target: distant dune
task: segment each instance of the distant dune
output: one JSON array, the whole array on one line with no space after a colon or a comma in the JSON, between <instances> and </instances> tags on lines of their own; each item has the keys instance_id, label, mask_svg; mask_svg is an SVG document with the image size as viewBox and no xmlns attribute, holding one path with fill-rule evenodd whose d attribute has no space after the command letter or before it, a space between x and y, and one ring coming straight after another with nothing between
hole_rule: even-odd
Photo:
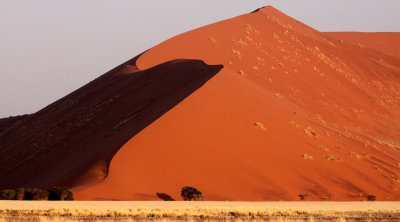
<instances>
[{"instance_id":1,"label":"distant dune","mask_svg":"<svg viewBox=\"0 0 400 222\"><path fill-rule=\"evenodd\" d=\"M166 193L179 200L180 190L185 185L195 186L205 193L207 200L299 200L299 194L307 200L330 200L355 201L366 200L368 195L374 195L379 200L400 200L400 53L397 33L321 33L271 7L265 7L254 12L206 26L177 36L160 44L118 67L64 98L21 121L0 136L0 187L31 186L46 187L56 185L72 186L77 198L85 200L157 200L156 192Z\"/></svg>"}]
</instances>

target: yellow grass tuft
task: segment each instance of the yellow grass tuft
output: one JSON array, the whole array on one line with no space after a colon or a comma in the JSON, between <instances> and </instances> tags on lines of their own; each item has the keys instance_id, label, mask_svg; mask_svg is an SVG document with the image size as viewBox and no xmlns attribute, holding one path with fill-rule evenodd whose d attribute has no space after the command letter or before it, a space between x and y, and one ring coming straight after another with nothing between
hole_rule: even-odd
<instances>
[{"instance_id":1,"label":"yellow grass tuft","mask_svg":"<svg viewBox=\"0 0 400 222\"><path fill-rule=\"evenodd\" d=\"M359 160L362 159L362 155L359 154L355 152L351 152L350 155L351 158L354 158Z\"/></svg>"},{"instance_id":2,"label":"yellow grass tuft","mask_svg":"<svg viewBox=\"0 0 400 222\"><path fill-rule=\"evenodd\" d=\"M291 121L290 124L292 127L298 128L301 126L294 121Z\"/></svg>"},{"instance_id":3,"label":"yellow grass tuft","mask_svg":"<svg viewBox=\"0 0 400 222\"><path fill-rule=\"evenodd\" d=\"M253 124L255 125L255 126L264 131L267 131L266 127L262 124L264 123L258 122L257 122Z\"/></svg>"},{"instance_id":4,"label":"yellow grass tuft","mask_svg":"<svg viewBox=\"0 0 400 222\"><path fill-rule=\"evenodd\" d=\"M303 153L305 154L302 154L303 159L308 160L313 160L314 159L313 156L309 155L311 154Z\"/></svg>"},{"instance_id":5,"label":"yellow grass tuft","mask_svg":"<svg viewBox=\"0 0 400 222\"><path fill-rule=\"evenodd\" d=\"M311 137L316 137L317 135L316 131L312 128L310 126L306 128L305 127L304 131L306 134L307 135Z\"/></svg>"},{"instance_id":6,"label":"yellow grass tuft","mask_svg":"<svg viewBox=\"0 0 400 222\"><path fill-rule=\"evenodd\" d=\"M324 154L323 157L328 160L333 161L340 161L340 158L339 157L332 154Z\"/></svg>"}]
</instances>

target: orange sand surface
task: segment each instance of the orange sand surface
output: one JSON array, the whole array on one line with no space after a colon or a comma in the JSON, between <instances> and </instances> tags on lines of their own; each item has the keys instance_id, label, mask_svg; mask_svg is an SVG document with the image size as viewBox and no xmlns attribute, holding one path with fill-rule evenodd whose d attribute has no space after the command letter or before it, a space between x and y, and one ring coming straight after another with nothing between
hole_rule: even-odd
<instances>
[{"instance_id":1,"label":"orange sand surface","mask_svg":"<svg viewBox=\"0 0 400 222\"><path fill-rule=\"evenodd\" d=\"M298 194L307 194L309 200L365 200L367 194L374 194L381 200L399 200L400 148L400 59L377 50L346 43L336 36L319 32L285 15L271 6L258 11L214 24L180 35L156 46L139 57L137 63L138 69L146 69L169 60L183 58L204 60L207 64L224 64L224 69L198 90L126 143L112 159L108 177L101 183L75 189L80 199L121 199L156 200L155 192L164 192L179 200L180 188L186 185L195 186L205 193L208 200L298 200ZM391 41L396 37L386 37Z\"/></svg>"},{"instance_id":2,"label":"orange sand surface","mask_svg":"<svg viewBox=\"0 0 400 222\"><path fill-rule=\"evenodd\" d=\"M357 45L358 47L365 48L365 47L374 49L379 50L391 55L399 57L400 55L400 33L387 32L373 33L348 32L347 32L333 32L329 33L323 33L329 36L336 38L348 43Z\"/></svg>"}]
</instances>

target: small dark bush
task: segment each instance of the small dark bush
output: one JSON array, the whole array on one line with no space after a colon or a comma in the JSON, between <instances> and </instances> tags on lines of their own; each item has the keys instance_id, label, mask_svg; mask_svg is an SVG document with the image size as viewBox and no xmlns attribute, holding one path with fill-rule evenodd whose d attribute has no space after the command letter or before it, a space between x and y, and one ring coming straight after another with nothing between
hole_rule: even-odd
<instances>
[{"instance_id":1,"label":"small dark bush","mask_svg":"<svg viewBox=\"0 0 400 222\"><path fill-rule=\"evenodd\" d=\"M49 191L38 189L32 189L32 196L33 200L48 200L49 193L47 192Z\"/></svg>"},{"instance_id":2,"label":"small dark bush","mask_svg":"<svg viewBox=\"0 0 400 222\"><path fill-rule=\"evenodd\" d=\"M367 200L370 201L376 201L376 196L374 195L367 195Z\"/></svg>"},{"instance_id":3,"label":"small dark bush","mask_svg":"<svg viewBox=\"0 0 400 222\"><path fill-rule=\"evenodd\" d=\"M182 188L181 192L181 196L185 201L200 200L204 198L202 192L197 189L193 187L187 186L186 186Z\"/></svg>"},{"instance_id":4,"label":"small dark bush","mask_svg":"<svg viewBox=\"0 0 400 222\"><path fill-rule=\"evenodd\" d=\"M48 200L74 200L73 195L73 194L71 191L64 187L56 187L49 189L48 192L49 193Z\"/></svg>"},{"instance_id":5,"label":"small dark bush","mask_svg":"<svg viewBox=\"0 0 400 222\"><path fill-rule=\"evenodd\" d=\"M57 187L55 188L48 190L50 191L34 188L22 188L12 189L2 190L0 193L0 200L73 200L73 195L71 191L70 191L66 188L61 188Z\"/></svg>"},{"instance_id":6,"label":"small dark bush","mask_svg":"<svg viewBox=\"0 0 400 222\"><path fill-rule=\"evenodd\" d=\"M24 200L25 198L25 189L23 188L18 188L15 190L16 192L15 200Z\"/></svg>"},{"instance_id":7,"label":"small dark bush","mask_svg":"<svg viewBox=\"0 0 400 222\"><path fill-rule=\"evenodd\" d=\"M169 195L165 193L156 193L157 197L161 199L161 200L168 201L175 201L175 199L174 199Z\"/></svg>"},{"instance_id":8,"label":"small dark bush","mask_svg":"<svg viewBox=\"0 0 400 222\"><path fill-rule=\"evenodd\" d=\"M46 190L44 190L33 188L25 188L24 196L24 200L48 200L49 194Z\"/></svg>"},{"instance_id":9,"label":"small dark bush","mask_svg":"<svg viewBox=\"0 0 400 222\"><path fill-rule=\"evenodd\" d=\"M15 190L7 189L6 190L2 190L0 194L0 199L3 200L14 200L16 195L16 194Z\"/></svg>"},{"instance_id":10,"label":"small dark bush","mask_svg":"<svg viewBox=\"0 0 400 222\"><path fill-rule=\"evenodd\" d=\"M33 200L33 189L31 188L25 188L24 191L25 191L24 194L24 200Z\"/></svg>"},{"instance_id":11,"label":"small dark bush","mask_svg":"<svg viewBox=\"0 0 400 222\"><path fill-rule=\"evenodd\" d=\"M306 194L299 194L298 197L301 198L299 199L303 201L307 199L308 195L309 194L304 193Z\"/></svg>"}]
</instances>

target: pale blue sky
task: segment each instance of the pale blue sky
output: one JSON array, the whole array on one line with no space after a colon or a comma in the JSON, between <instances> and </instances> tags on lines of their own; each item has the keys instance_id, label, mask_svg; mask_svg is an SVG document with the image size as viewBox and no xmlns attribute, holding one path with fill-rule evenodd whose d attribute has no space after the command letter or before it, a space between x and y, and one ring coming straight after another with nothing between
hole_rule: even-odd
<instances>
[{"instance_id":1,"label":"pale blue sky","mask_svg":"<svg viewBox=\"0 0 400 222\"><path fill-rule=\"evenodd\" d=\"M52 102L62 97L112 68L160 42L185 31L224 19L252 11L259 7L271 4L291 16L322 31L350 30L355 31L400 31L400 0L273 0L269 1L253 0L203 0L199 1L185 0L39 0L32 1L19 0L0 0L0 117L35 112Z\"/></svg>"}]
</instances>

